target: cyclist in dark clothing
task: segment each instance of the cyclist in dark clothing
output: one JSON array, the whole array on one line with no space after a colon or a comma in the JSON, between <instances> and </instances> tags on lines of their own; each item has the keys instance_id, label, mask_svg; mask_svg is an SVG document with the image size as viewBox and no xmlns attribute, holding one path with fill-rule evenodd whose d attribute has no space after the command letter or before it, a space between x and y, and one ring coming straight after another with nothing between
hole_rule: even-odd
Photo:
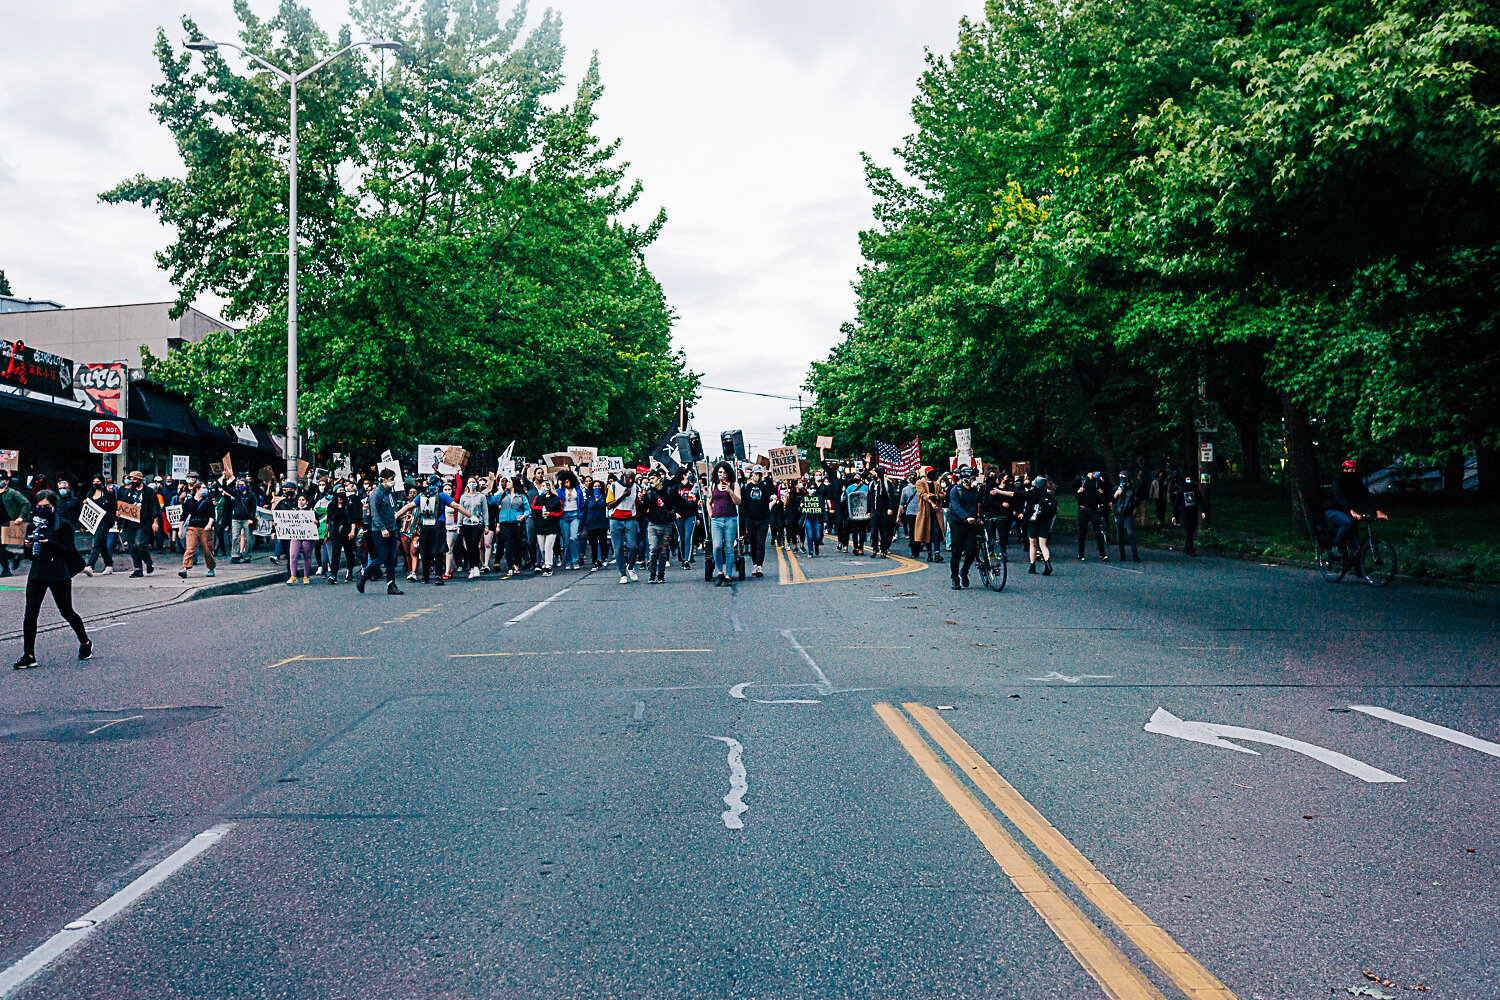
<instances>
[{"instance_id":1,"label":"cyclist in dark clothing","mask_svg":"<svg viewBox=\"0 0 1500 1000\"><path fill-rule=\"evenodd\" d=\"M1342 464L1341 471L1336 474L1325 502L1324 519L1334 531L1333 543L1335 548L1348 555L1348 543L1354 532L1357 524L1364 517L1357 508L1368 506L1373 500L1363 479L1358 473L1357 462L1353 459L1347 459ZM1374 512L1377 520L1386 520L1386 515L1378 509Z\"/></svg>"}]
</instances>

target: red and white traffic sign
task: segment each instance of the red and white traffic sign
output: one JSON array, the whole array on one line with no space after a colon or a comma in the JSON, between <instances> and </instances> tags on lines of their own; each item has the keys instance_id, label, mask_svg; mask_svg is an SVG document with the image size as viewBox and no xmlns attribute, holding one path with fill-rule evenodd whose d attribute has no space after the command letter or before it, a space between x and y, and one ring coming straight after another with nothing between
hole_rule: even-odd
<instances>
[{"instance_id":1,"label":"red and white traffic sign","mask_svg":"<svg viewBox=\"0 0 1500 1000\"><path fill-rule=\"evenodd\" d=\"M90 421L89 436L90 452L96 454L119 454L123 447L123 428L118 421L106 419Z\"/></svg>"}]
</instances>

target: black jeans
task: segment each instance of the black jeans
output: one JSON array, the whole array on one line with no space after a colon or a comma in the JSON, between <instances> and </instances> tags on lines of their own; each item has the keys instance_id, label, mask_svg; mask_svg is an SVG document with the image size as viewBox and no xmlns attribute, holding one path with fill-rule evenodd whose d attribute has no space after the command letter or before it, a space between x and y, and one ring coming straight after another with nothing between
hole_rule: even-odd
<instances>
[{"instance_id":1,"label":"black jeans","mask_svg":"<svg viewBox=\"0 0 1500 1000\"><path fill-rule=\"evenodd\" d=\"M122 529L122 540L128 539L134 569L153 568L152 552L150 547L151 539L151 528L139 527Z\"/></svg>"},{"instance_id":2,"label":"black jeans","mask_svg":"<svg viewBox=\"0 0 1500 1000\"><path fill-rule=\"evenodd\" d=\"M447 553L446 528L442 523L434 526L421 525L418 543L422 570L422 579L424 583L430 582L430 577L434 561L439 560ZM443 570L441 565L438 565L438 575L441 580Z\"/></svg>"},{"instance_id":3,"label":"black jeans","mask_svg":"<svg viewBox=\"0 0 1500 1000\"><path fill-rule=\"evenodd\" d=\"M600 567L608 560L608 527L588 528L587 539L589 554L592 564Z\"/></svg>"},{"instance_id":4,"label":"black jeans","mask_svg":"<svg viewBox=\"0 0 1500 1000\"><path fill-rule=\"evenodd\" d=\"M1078 554L1080 558L1084 558L1086 541L1090 533L1094 536L1100 558L1107 558L1106 541L1104 526L1106 514L1102 511L1094 508L1080 507L1078 513L1078 525L1077 536Z\"/></svg>"},{"instance_id":5,"label":"black jeans","mask_svg":"<svg viewBox=\"0 0 1500 1000\"><path fill-rule=\"evenodd\" d=\"M1135 514L1117 515L1116 526L1119 555L1122 562L1125 558L1125 550L1127 535L1131 548L1132 558L1139 560L1135 529Z\"/></svg>"},{"instance_id":6,"label":"black jeans","mask_svg":"<svg viewBox=\"0 0 1500 1000\"><path fill-rule=\"evenodd\" d=\"M470 569L481 567L481 552L484 528L482 524L461 525L459 529L459 538L463 561L466 567Z\"/></svg>"},{"instance_id":7,"label":"black jeans","mask_svg":"<svg viewBox=\"0 0 1500 1000\"><path fill-rule=\"evenodd\" d=\"M357 559L357 537L350 537L350 526L346 524L335 527L330 526L329 548L330 552L330 572L336 576L339 571L341 552L350 575L355 571Z\"/></svg>"},{"instance_id":8,"label":"black jeans","mask_svg":"<svg viewBox=\"0 0 1500 1000\"><path fill-rule=\"evenodd\" d=\"M519 521L499 522L497 538L502 539L503 560L510 568L519 570L524 562L524 543L523 524Z\"/></svg>"},{"instance_id":9,"label":"black jeans","mask_svg":"<svg viewBox=\"0 0 1500 1000\"><path fill-rule=\"evenodd\" d=\"M977 527L964 521L955 520L950 523L950 565L952 581L958 582L961 575L966 577L977 556Z\"/></svg>"},{"instance_id":10,"label":"black jeans","mask_svg":"<svg viewBox=\"0 0 1500 1000\"><path fill-rule=\"evenodd\" d=\"M23 649L26 654L33 655L40 608L46 593L50 590L61 615L71 625L81 644L87 642L88 638L83 621L73 608L71 597L71 579L44 581L33 576L28 578L25 595L25 605L23 627Z\"/></svg>"},{"instance_id":11,"label":"black jeans","mask_svg":"<svg viewBox=\"0 0 1500 1000\"><path fill-rule=\"evenodd\" d=\"M766 519L756 518L742 518L742 528L749 542L749 553L752 566L763 566L766 552L766 537L770 522Z\"/></svg>"},{"instance_id":12,"label":"black jeans","mask_svg":"<svg viewBox=\"0 0 1500 1000\"><path fill-rule=\"evenodd\" d=\"M878 511L872 515L870 545L873 550L883 553L888 553L895 530L895 516Z\"/></svg>"}]
</instances>

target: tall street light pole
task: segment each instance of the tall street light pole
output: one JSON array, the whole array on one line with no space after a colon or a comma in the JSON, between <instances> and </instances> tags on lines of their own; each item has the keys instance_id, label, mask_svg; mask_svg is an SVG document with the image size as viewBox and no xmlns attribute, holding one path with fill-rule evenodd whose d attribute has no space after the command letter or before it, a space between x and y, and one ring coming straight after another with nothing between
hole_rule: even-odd
<instances>
[{"instance_id":1,"label":"tall street light pole","mask_svg":"<svg viewBox=\"0 0 1500 1000\"><path fill-rule=\"evenodd\" d=\"M255 62L289 85L289 123L290 139L289 184L287 364L286 409L286 481L292 482L298 479L298 461L301 457L298 411L297 309L297 192L298 164L297 88L300 82L351 50L364 46L384 50L399 50L402 46L399 41L383 40L357 42L343 48L300 73L295 73L275 66L253 53L234 43L202 39L184 43L187 49L204 52L214 51L221 47L234 49Z\"/></svg>"}]
</instances>

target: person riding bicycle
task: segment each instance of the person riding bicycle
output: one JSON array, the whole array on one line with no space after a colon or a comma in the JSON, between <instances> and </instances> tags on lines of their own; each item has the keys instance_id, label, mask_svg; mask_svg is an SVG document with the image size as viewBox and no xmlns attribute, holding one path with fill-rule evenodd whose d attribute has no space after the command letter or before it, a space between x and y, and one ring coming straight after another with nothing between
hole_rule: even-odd
<instances>
[{"instance_id":1,"label":"person riding bicycle","mask_svg":"<svg viewBox=\"0 0 1500 1000\"><path fill-rule=\"evenodd\" d=\"M1373 499L1358 471L1357 461L1351 458L1344 461L1340 472L1335 475L1331 488L1325 499L1324 520L1334 532L1332 543L1333 548L1348 556L1350 548L1348 543L1355 531L1357 522L1364 518L1357 508L1370 504ZM1375 515L1377 520L1387 519L1385 513L1377 509Z\"/></svg>"},{"instance_id":2,"label":"person riding bicycle","mask_svg":"<svg viewBox=\"0 0 1500 1000\"><path fill-rule=\"evenodd\" d=\"M957 481L948 492L950 539L950 560L951 588L957 590L969 587L969 573L977 554L977 536L980 529L980 494L975 484L976 469L962 465L957 471Z\"/></svg>"}]
</instances>

